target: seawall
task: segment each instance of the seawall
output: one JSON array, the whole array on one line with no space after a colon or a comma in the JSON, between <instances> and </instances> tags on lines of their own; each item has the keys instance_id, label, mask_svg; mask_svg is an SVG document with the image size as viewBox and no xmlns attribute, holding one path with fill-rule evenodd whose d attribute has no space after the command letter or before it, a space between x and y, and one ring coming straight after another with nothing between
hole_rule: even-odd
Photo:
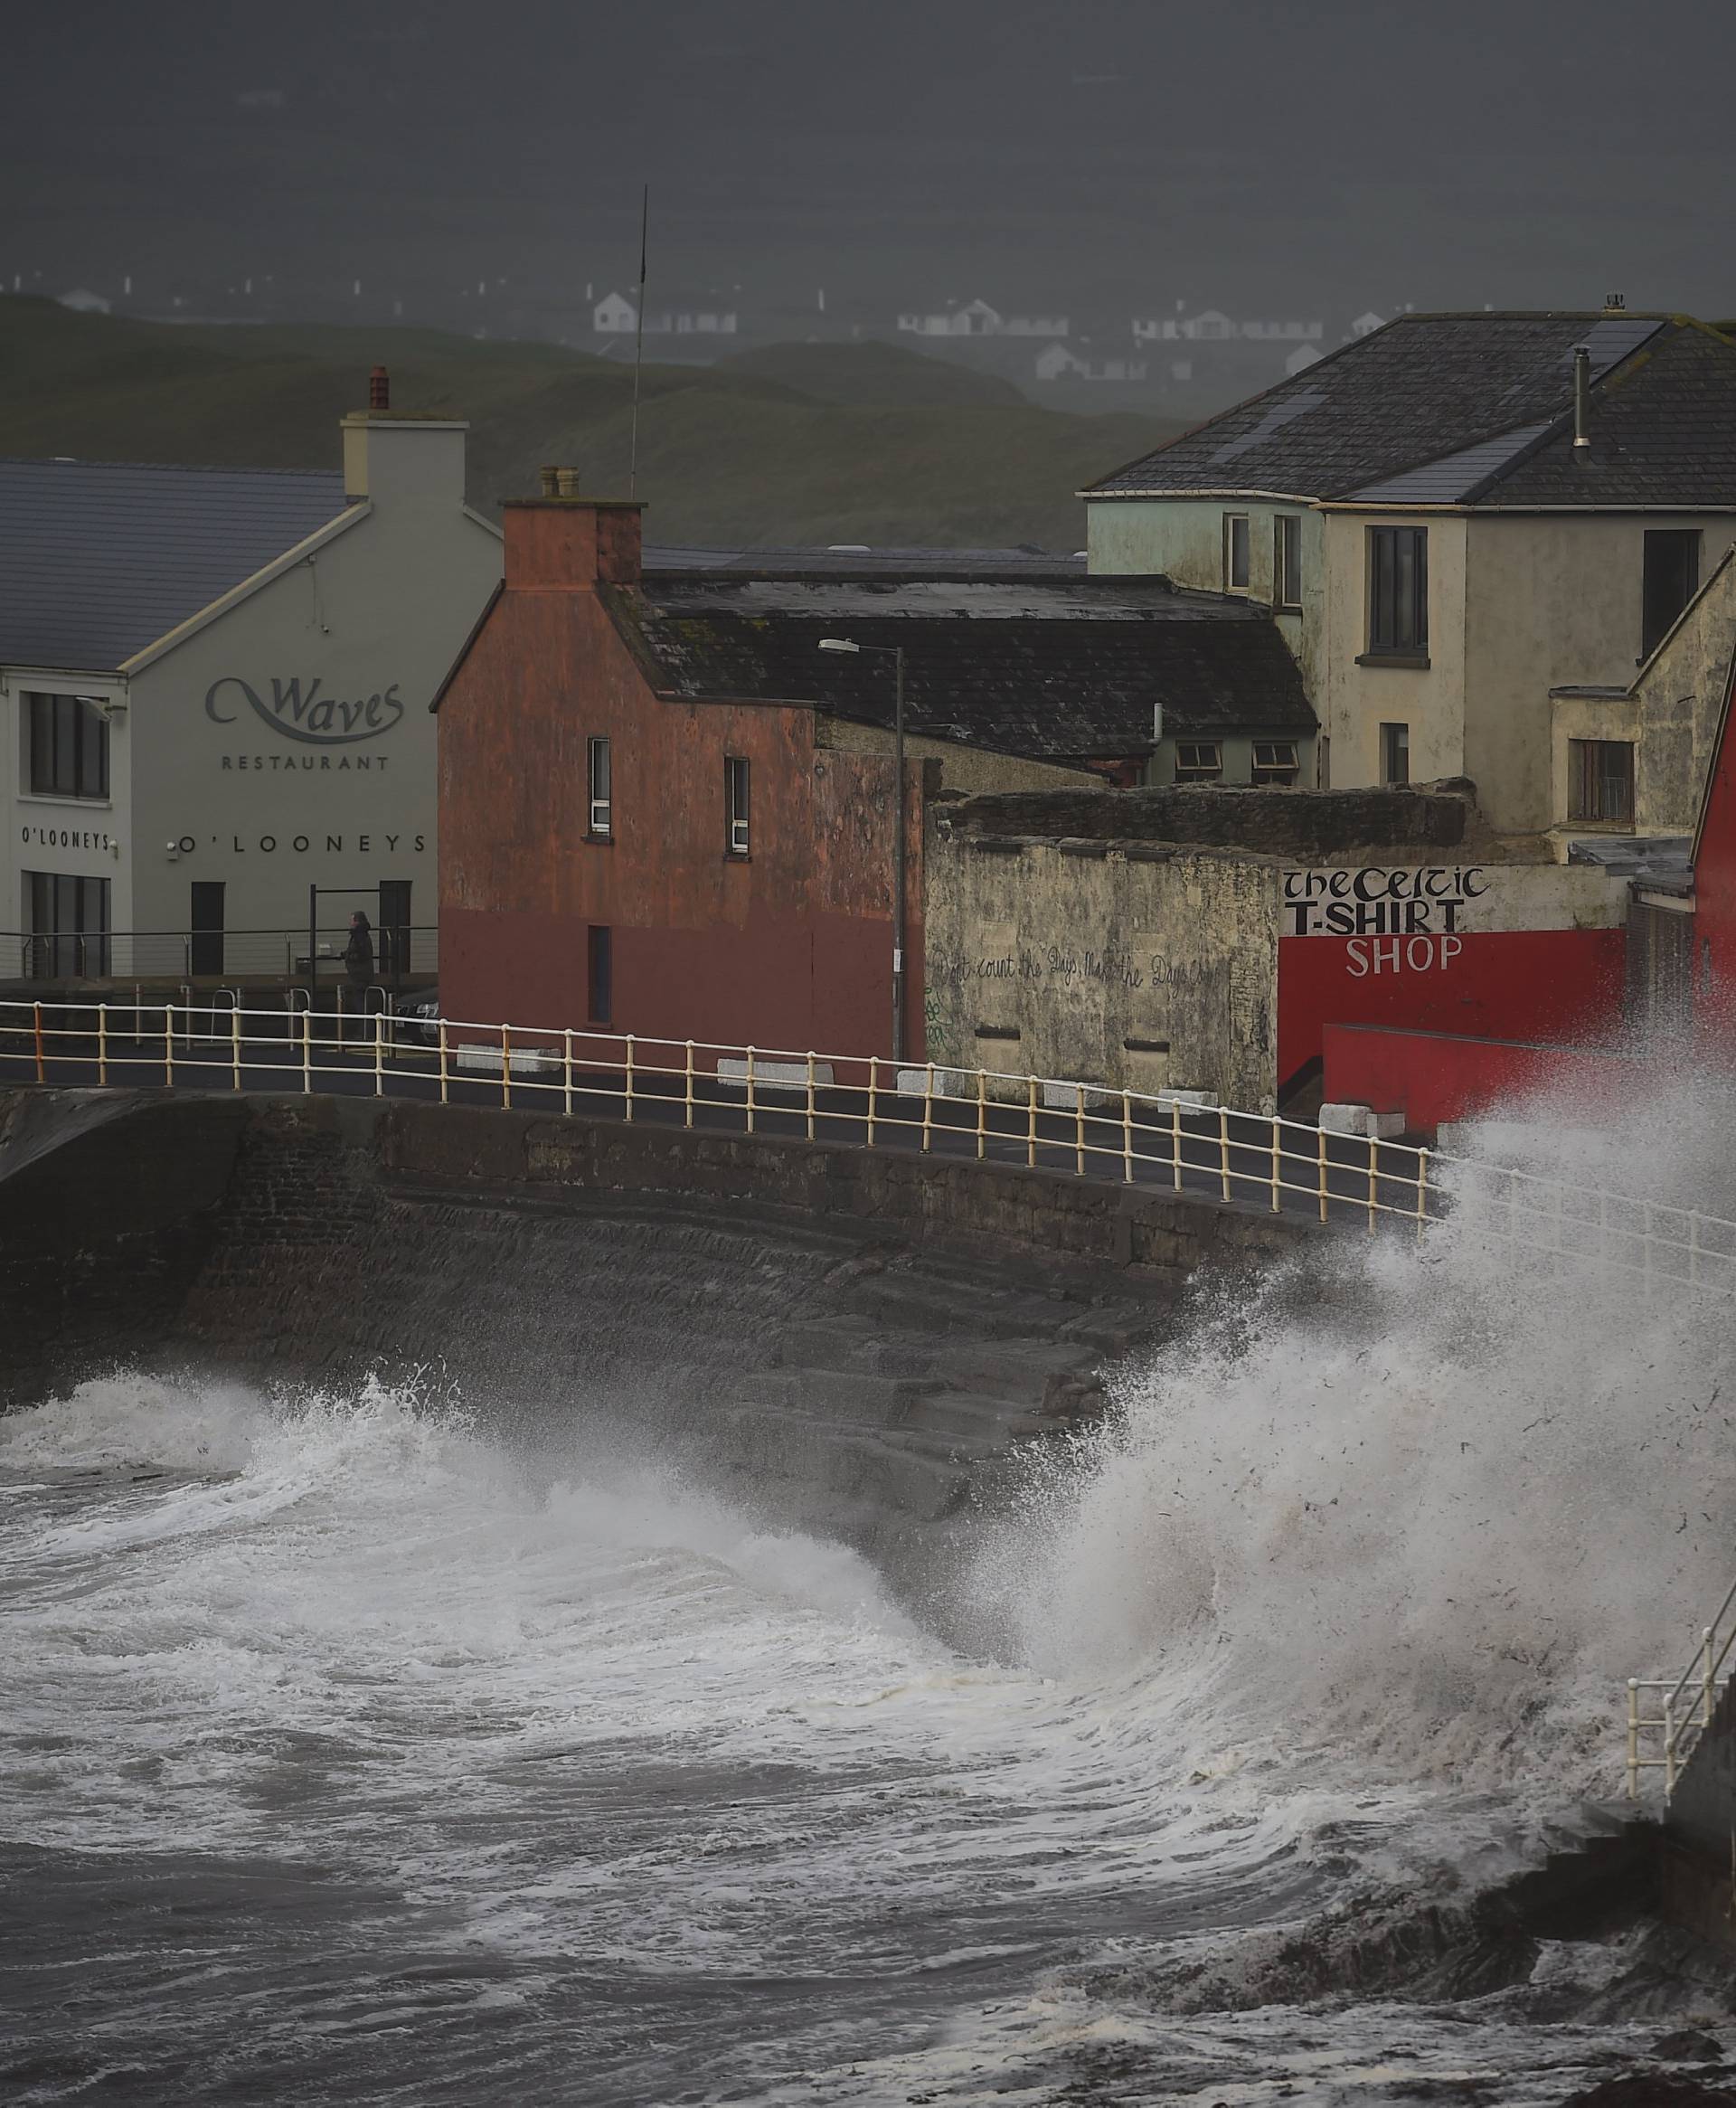
<instances>
[{"instance_id":1,"label":"seawall","mask_svg":"<svg viewBox=\"0 0 1736 2108\"><path fill-rule=\"evenodd\" d=\"M515 1111L364 1099L19 1091L0 1097L0 1371L15 1403L119 1363L334 1385L419 1370L537 1436L580 1423L727 1480L779 1520L823 1530L882 1553L938 1536L1014 1445L1091 1421L1104 1409L1101 1369L1159 1328L1195 1272L1277 1258L1319 1238L1318 1225L1205 1199L967 1159Z\"/></svg>"}]
</instances>

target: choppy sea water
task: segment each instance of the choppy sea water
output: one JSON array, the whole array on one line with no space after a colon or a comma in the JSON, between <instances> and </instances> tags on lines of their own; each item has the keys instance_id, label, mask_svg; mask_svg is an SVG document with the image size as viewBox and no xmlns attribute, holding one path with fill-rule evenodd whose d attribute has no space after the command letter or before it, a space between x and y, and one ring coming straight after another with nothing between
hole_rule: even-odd
<instances>
[{"instance_id":1,"label":"choppy sea water","mask_svg":"<svg viewBox=\"0 0 1736 2108\"><path fill-rule=\"evenodd\" d=\"M1544 1943L1524 1982L1418 1996L1307 1962L1535 1862L1619 1791L1621 1679L1675 1666L1731 1576L1730 1310L1519 1262L1467 1214L1422 1245L1335 1246L1332 1261L1201 1305L1184 1340L1122 1375L1117 1418L1094 1440L1036 1457L940 1602L911 1603L853 1551L779 1530L610 1451L580 1408L527 1442L478 1405L368 1385L351 1396L286 1396L119 1373L0 1423L0 1909L4 1914L0 2097L21 2101L571 2103L1557 2101L1642 2053L1667 2019L1716 2011L1625 1941Z\"/></svg>"}]
</instances>

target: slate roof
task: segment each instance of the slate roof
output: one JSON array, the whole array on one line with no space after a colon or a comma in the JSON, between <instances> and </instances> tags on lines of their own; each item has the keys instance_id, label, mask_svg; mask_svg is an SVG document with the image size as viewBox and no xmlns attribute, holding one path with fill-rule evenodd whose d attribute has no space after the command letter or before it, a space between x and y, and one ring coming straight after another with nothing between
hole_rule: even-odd
<instances>
[{"instance_id":1,"label":"slate roof","mask_svg":"<svg viewBox=\"0 0 1736 2108\"><path fill-rule=\"evenodd\" d=\"M1701 325L1675 317L1560 313L1414 315L1401 317L1089 487L1088 499L1203 492L1367 504L1503 506L1634 505L1660 509L1736 506L1736 344ZM1591 352L1590 449L1572 448L1573 354L1581 344Z\"/></svg>"},{"instance_id":2,"label":"slate roof","mask_svg":"<svg viewBox=\"0 0 1736 2108\"><path fill-rule=\"evenodd\" d=\"M1061 761L1143 757L1153 752L1153 704L1162 703L1166 733L1252 731L1307 735L1316 724L1293 657L1267 610L1241 600L1178 589L1163 578L912 578L880 575L857 579L764 579L725 575L647 576L637 586L604 589L616 619L659 693L680 699L802 702L860 722L889 727L893 716L893 669L883 656L821 654L819 639L840 635L865 646L906 648L908 729L1027 758Z\"/></svg>"},{"instance_id":3,"label":"slate roof","mask_svg":"<svg viewBox=\"0 0 1736 2108\"><path fill-rule=\"evenodd\" d=\"M0 662L97 672L113 670L345 510L342 474L0 459Z\"/></svg>"},{"instance_id":4,"label":"slate roof","mask_svg":"<svg viewBox=\"0 0 1736 2108\"><path fill-rule=\"evenodd\" d=\"M1085 575L1087 566L1085 552L1057 553L1023 545L1009 549L939 549L921 547L801 546L736 549L659 544L644 549L641 569L647 574L695 572L743 573L761 577L835 579L850 576L896 576L950 579L1001 579L1014 576L1064 579Z\"/></svg>"}]
</instances>

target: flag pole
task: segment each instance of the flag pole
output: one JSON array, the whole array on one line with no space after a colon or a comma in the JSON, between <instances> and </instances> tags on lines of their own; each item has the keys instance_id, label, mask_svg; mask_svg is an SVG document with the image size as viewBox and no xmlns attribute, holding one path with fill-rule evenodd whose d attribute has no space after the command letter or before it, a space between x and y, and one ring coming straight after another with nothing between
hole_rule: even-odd
<instances>
[{"instance_id":1,"label":"flag pole","mask_svg":"<svg viewBox=\"0 0 1736 2108\"><path fill-rule=\"evenodd\" d=\"M641 255L636 320L636 342L629 468L629 500L637 496L637 466L640 389L643 347L645 297L646 279L648 222L648 181L642 193Z\"/></svg>"}]
</instances>

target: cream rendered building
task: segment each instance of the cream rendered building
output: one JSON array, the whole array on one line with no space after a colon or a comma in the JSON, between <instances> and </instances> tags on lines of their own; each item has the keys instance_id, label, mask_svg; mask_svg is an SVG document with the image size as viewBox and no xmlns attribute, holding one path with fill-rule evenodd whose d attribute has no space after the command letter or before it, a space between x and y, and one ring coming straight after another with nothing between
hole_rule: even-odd
<instances>
[{"instance_id":1,"label":"cream rendered building","mask_svg":"<svg viewBox=\"0 0 1736 2108\"><path fill-rule=\"evenodd\" d=\"M1274 608L1321 722L1317 780L1342 787L1468 775L1487 817L1501 832L1551 835L1561 854L1573 836L1634 831L1636 818L1634 678L1736 537L1736 345L1698 323L1613 311L1599 314L1404 316L1086 490L1092 572L1166 572L1179 582L1244 593Z\"/></svg>"},{"instance_id":2,"label":"cream rendered building","mask_svg":"<svg viewBox=\"0 0 1736 2108\"><path fill-rule=\"evenodd\" d=\"M0 867L0 978L282 978L307 957L310 885L332 890L320 920L338 948L352 907L394 931L413 931L417 969L432 965L436 844L435 721L427 707L502 575L499 533L464 502L465 425L377 409L343 421L343 470L315 474L54 462L0 462L0 808L8 818L7 854Z\"/></svg>"}]
</instances>

